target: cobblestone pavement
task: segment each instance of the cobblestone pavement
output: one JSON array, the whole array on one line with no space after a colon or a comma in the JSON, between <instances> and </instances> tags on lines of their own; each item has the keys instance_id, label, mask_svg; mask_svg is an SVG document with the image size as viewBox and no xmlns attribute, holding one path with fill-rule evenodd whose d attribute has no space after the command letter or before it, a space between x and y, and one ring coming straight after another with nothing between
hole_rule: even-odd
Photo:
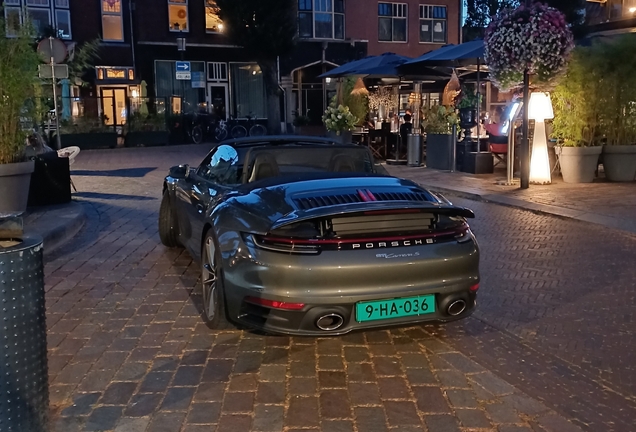
<instances>
[{"instance_id":1,"label":"cobblestone pavement","mask_svg":"<svg viewBox=\"0 0 636 432\"><path fill-rule=\"evenodd\" d=\"M636 383L633 321L636 237L601 227L488 204L458 200L478 211L474 226L483 250L483 279L478 310L472 318L448 325L429 325L356 333L336 338L273 337L240 330L213 332L207 329L199 317L200 297L195 289L199 271L187 253L160 246L156 226L161 180L169 165L181 162L195 163L205 154L206 147L179 147L83 152L74 165L73 177L88 218L80 236L50 257L45 267L47 296L52 430L57 431L286 431L301 430L346 431L493 431L506 432L631 431L636 414L633 396Z\"/></svg>"}]
</instances>

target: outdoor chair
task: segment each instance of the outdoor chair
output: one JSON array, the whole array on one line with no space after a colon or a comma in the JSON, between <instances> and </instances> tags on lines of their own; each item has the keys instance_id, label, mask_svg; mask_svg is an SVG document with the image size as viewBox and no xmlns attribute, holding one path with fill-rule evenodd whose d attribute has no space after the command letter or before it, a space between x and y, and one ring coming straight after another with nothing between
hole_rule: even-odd
<instances>
[{"instance_id":1,"label":"outdoor chair","mask_svg":"<svg viewBox=\"0 0 636 432\"><path fill-rule=\"evenodd\" d=\"M501 163L507 164L506 158L508 151L508 136L501 133L499 124L489 124L485 126L485 128L488 134L488 147L491 153L492 153L496 160L495 166Z\"/></svg>"}]
</instances>

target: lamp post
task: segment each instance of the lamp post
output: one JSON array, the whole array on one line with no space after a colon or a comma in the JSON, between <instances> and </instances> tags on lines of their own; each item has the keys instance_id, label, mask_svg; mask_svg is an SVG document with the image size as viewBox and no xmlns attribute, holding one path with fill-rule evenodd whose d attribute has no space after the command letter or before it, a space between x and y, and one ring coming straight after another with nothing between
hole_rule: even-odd
<instances>
[{"instance_id":1,"label":"lamp post","mask_svg":"<svg viewBox=\"0 0 636 432\"><path fill-rule=\"evenodd\" d=\"M529 186L529 155L530 151L528 134L529 124L528 110L529 100L529 71L527 66L524 71L523 82L523 112L522 135L522 142L520 148L520 189L527 189ZM531 0L525 0L525 6L530 8Z\"/></svg>"}]
</instances>

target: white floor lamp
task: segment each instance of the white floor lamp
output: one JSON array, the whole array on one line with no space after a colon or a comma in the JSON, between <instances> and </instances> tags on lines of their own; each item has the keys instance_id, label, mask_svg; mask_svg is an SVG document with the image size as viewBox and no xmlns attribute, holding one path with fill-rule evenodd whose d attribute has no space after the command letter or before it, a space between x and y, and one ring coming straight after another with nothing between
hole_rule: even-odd
<instances>
[{"instance_id":1,"label":"white floor lamp","mask_svg":"<svg viewBox=\"0 0 636 432\"><path fill-rule=\"evenodd\" d=\"M552 119L554 115L549 93L537 92L533 92L530 97L528 109L529 119L535 120L529 181L535 184L551 184L551 173L548 152L545 122L546 119Z\"/></svg>"}]
</instances>

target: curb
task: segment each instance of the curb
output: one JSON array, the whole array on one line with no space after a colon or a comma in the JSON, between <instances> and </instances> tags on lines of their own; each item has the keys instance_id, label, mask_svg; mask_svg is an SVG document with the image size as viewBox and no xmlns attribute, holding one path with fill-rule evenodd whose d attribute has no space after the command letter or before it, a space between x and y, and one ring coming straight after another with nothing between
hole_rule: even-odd
<instances>
[{"instance_id":1,"label":"curb","mask_svg":"<svg viewBox=\"0 0 636 432\"><path fill-rule=\"evenodd\" d=\"M50 255L59 249L79 233L86 221L86 215L83 207L78 201L71 201L70 203L62 205L30 209L24 221L25 228L25 232L29 234L36 234L42 237L44 242L44 253L45 257Z\"/></svg>"}]
</instances>

